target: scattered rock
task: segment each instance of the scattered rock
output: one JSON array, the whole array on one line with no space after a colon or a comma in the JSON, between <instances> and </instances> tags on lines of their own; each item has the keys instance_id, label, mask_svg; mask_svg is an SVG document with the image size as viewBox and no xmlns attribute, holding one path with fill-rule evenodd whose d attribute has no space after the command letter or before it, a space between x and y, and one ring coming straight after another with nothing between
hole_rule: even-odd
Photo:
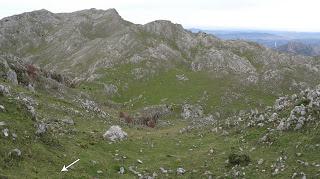
<instances>
[{"instance_id":1,"label":"scattered rock","mask_svg":"<svg viewBox=\"0 0 320 179\"><path fill-rule=\"evenodd\" d=\"M4 136L7 137L9 136L9 129L6 128L2 130Z\"/></svg>"},{"instance_id":2,"label":"scattered rock","mask_svg":"<svg viewBox=\"0 0 320 179\"><path fill-rule=\"evenodd\" d=\"M187 171L183 168L177 168L177 173L178 175L182 175Z\"/></svg>"},{"instance_id":3,"label":"scattered rock","mask_svg":"<svg viewBox=\"0 0 320 179\"><path fill-rule=\"evenodd\" d=\"M0 121L0 126L5 126L7 124L3 121Z\"/></svg>"},{"instance_id":4,"label":"scattered rock","mask_svg":"<svg viewBox=\"0 0 320 179\"><path fill-rule=\"evenodd\" d=\"M276 162L272 165L271 166L273 169L272 175L274 175L274 176L279 174L282 171L284 171L286 166L285 163L287 159L287 156L279 156L281 157L277 158Z\"/></svg>"},{"instance_id":5,"label":"scattered rock","mask_svg":"<svg viewBox=\"0 0 320 179\"><path fill-rule=\"evenodd\" d=\"M124 167L120 167L119 172L117 173L122 174L126 173L125 172L125 168Z\"/></svg>"},{"instance_id":6,"label":"scattered rock","mask_svg":"<svg viewBox=\"0 0 320 179\"><path fill-rule=\"evenodd\" d=\"M10 94L9 88L5 86L0 84L0 95L7 96L11 95Z\"/></svg>"},{"instance_id":7,"label":"scattered rock","mask_svg":"<svg viewBox=\"0 0 320 179\"><path fill-rule=\"evenodd\" d=\"M31 116L33 120L36 120L37 116L36 117L36 112L34 107L30 105L27 105L27 109Z\"/></svg>"},{"instance_id":8,"label":"scattered rock","mask_svg":"<svg viewBox=\"0 0 320 179\"><path fill-rule=\"evenodd\" d=\"M12 133L12 136L14 140L17 138L17 134L16 133Z\"/></svg>"},{"instance_id":9,"label":"scattered rock","mask_svg":"<svg viewBox=\"0 0 320 179\"><path fill-rule=\"evenodd\" d=\"M294 172L291 178L292 179L297 178L302 179L306 179L307 178L305 173L304 172L300 172L300 173L295 172L295 174Z\"/></svg>"},{"instance_id":10,"label":"scattered rock","mask_svg":"<svg viewBox=\"0 0 320 179\"><path fill-rule=\"evenodd\" d=\"M97 174L102 174L104 172L100 170L99 171L98 169Z\"/></svg>"},{"instance_id":11,"label":"scattered rock","mask_svg":"<svg viewBox=\"0 0 320 179\"><path fill-rule=\"evenodd\" d=\"M291 104L288 97L282 97L278 98L275 102L274 107L275 110L280 111L282 110Z\"/></svg>"},{"instance_id":12,"label":"scattered rock","mask_svg":"<svg viewBox=\"0 0 320 179\"><path fill-rule=\"evenodd\" d=\"M194 105L186 104L182 106L182 111L181 116L185 119L194 118L198 118L203 116L203 108L199 105Z\"/></svg>"},{"instance_id":13,"label":"scattered rock","mask_svg":"<svg viewBox=\"0 0 320 179\"><path fill-rule=\"evenodd\" d=\"M265 143L271 145L273 142L273 140L269 134L268 132L267 134L266 134L262 137L260 138L258 142L261 143Z\"/></svg>"},{"instance_id":14,"label":"scattered rock","mask_svg":"<svg viewBox=\"0 0 320 179\"><path fill-rule=\"evenodd\" d=\"M129 166L128 169L130 171L135 175L138 175L136 176L141 177L142 176L139 172L132 168L135 168L133 166Z\"/></svg>"},{"instance_id":15,"label":"scattered rock","mask_svg":"<svg viewBox=\"0 0 320 179\"><path fill-rule=\"evenodd\" d=\"M214 174L210 171L205 171L204 175L210 176Z\"/></svg>"},{"instance_id":16,"label":"scattered rock","mask_svg":"<svg viewBox=\"0 0 320 179\"><path fill-rule=\"evenodd\" d=\"M111 126L109 130L104 134L103 133L103 138L109 140L113 142L118 141L119 141L123 140L127 138L127 133L122 130L119 126Z\"/></svg>"},{"instance_id":17,"label":"scattered rock","mask_svg":"<svg viewBox=\"0 0 320 179\"><path fill-rule=\"evenodd\" d=\"M116 86L113 84L105 84L104 87L105 92L108 96L112 96L116 94L117 94L118 90L117 86Z\"/></svg>"},{"instance_id":18,"label":"scattered rock","mask_svg":"<svg viewBox=\"0 0 320 179\"><path fill-rule=\"evenodd\" d=\"M104 111L100 109L98 105L93 101L86 99L84 100L80 98L73 101L80 103L81 107L85 109L87 112L91 112L89 111L96 113L102 117L105 118L108 114L104 112Z\"/></svg>"},{"instance_id":19,"label":"scattered rock","mask_svg":"<svg viewBox=\"0 0 320 179\"><path fill-rule=\"evenodd\" d=\"M297 158L298 157L301 157L302 155L302 153L296 153Z\"/></svg>"},{"instance_id":20,"label":"scattered rock","mask_svg":"<svg viewBox=\"0 0 320 179\"><path fill-rule=\"evenodd\" d=\"M258 166L259 165L263 164L264 160L265 159L259 159L257 162Z\"/></svg>"},{"instance_id":21,"label":"scattered rock","mask_svg":"<svg viewBox=\"0 0 320 179\"><path fill-rule=\"evenodd\" d=\"M0 111L5 111L5 107L2 105L0 105Z\"/></svg>"},{"instance_id":22,"label":"scattered rock","mask_svg":"<svg viewBox=\"0 0 320 179\"><path fill-rule=\"evenodd\" d=\"M62 122L69 125L74 125L75 124L73 120L71 119L63 119Z\"/></svg>"},{"instance_id":23,"label":"scattered rock","mask_svg":"<svg viewBox=\"0 0 320 179\"><path fill-rule=\"evenodd\" d=\"M138 159L137 162L141 164L144 163L142 161Z\"/></svg>"},{"instance_id":24,"label":"scattered rock","mask_svg":"<svg viewBox=\"0 0 320 179\"><path fill-rule=\"evenodd\" d=\"M43 123L40 123L35 126L37 126L36 135L40 136L46 133L47 131L47 124Z\"/></svg>"},{"instance_id":25,"label":"scattered rock","mask_svg":"<svg viewBox=\"0 0 320 179\"><path fill-rule=\"evenodd\" d=\"M16 158L21 157L21 153L22 154L20 150L16 148L14 149L9 152L9 156L13 158Z\"/></svg>"},{"instance_id":26,"label":"scattered rock","mask_svg":"<svg viewBox=\"0 0 320 179\"><path fill-rule=\"evenodd\" d=\"M177 80L182 81L188 81L189 79L183 74L179 75L176 75Z\"/></svg>"},{"instance_id":27,"label":"scattered rock","mask_svg":"<svg viewBox=\"0 0 320 179\"><path fill-rule=\"evenodd\" d=\"M162 167L160 167L160 169L161 173L166 174L168 173L168 170L167 170Z\"/></svg>"}]
</instances>

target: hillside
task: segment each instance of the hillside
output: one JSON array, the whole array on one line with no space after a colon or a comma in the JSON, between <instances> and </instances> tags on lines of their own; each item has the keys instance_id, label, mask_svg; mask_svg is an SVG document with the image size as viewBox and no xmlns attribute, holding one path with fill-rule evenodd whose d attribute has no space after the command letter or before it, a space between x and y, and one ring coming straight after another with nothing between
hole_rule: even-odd
<instances>
[{"instance_id":1,"label":"hillside","mask_svg":"<svg viewBox=\"0 0 320 179\"><path fill-rule=\"evenodd\" d=\"M301 42L290 42L286 44L278 47L277 50L282 51L280 52L285 52L295 54L299 54L309 56L319 56L320 54L320 45L316 44L311 45L307 45Z\"/></svg>"},{"instance_id":2,"label":"hillside","mask_svg":"<svg viewBox=\"0 0 320 179\"><path fill-rule=\"evenodd\" d=\"M52 13L46 10L34 11L0 19L0 126L1 132L0 143L0 178L94 178L133 178L176 178L209 177L220 178L228 177L269 178L274 175L280 178L311 176L315 177L319 176L319 158L317 153L319 146L319 96L320 62L318 58L281 53L254 43L238 40L223 40L205 33L193 33L169 21L158 20L142 25L134 24L123 19L115 9L103 10L90 9L69 13ZM126 133L117 130L116 139L123 137L122 141L112 141L106 131L118 124ZM62 166L72 162L79 158L79 162L67 172L60 172Z\"/></svg>"}]
</instances>

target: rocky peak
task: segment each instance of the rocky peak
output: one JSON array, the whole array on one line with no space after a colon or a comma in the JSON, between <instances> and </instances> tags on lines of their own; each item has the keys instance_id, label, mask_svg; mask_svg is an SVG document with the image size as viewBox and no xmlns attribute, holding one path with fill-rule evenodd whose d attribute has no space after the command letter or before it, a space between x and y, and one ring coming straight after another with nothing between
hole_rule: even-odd
<instances>
[{"instance_id":1,"label":"rocky peak","mask_svg":"<svg viewBox=\"0 0 320 179\"><path fill-rule=\"evenodd\" d=\"M112 8L109 9L105 11L105 12L111 15L116 16L120 16L116 9Z\"/></svg>"},{"instance_id":2,"label":"rocky peak","mask_svg":"<svg viewBox=\"0 0 320 179\"><path fill-rule=\"evenodd\" d=\"M153 21L144 25L144 28L147 32L155 34L164 36L168 38L173 38L180 33L184 33L185 31L181 24L175 24L170 21L164 20L155 20L157 21Z\"/></svg>"},{"instance_id":3,"label":"rocky peak","mask_svg":"<svg viewBox=\"0 0 320 179\"><path fill-rule=\"evenodd\" d=\"M25 13L28 14L35 14L33 15L42 14L53 14L53 13L45 9L41 9L39 10L32 11L30 12Z\"/></svg>"},{"instance_id":4,"label":"rocky peak","mask_svg":"<svg viewBox=\"0 0 320 179\"><path fill-rule=\"evenodd\" d=\"M61 14L62 16L62 17L70 15L76 16L83 15L87 16L93 19L105 18L116 19L122 19L122 18L116 10L117 9L112 8L110 9L104 10L92 8L91 9L87 9L74 12L70 14L69 13L65 13Z\"/></svg>"},{"instance_id":5,"label":"rocky peak","mask_svg":"<svg viewBox=\"0 0 320 179\"><path fill-rule=\"evenodd\" d=\"M6 17L0 20L0 24L4 26L16 25L18 25L14 23L22 22L24 24L28 22L26 21L39 22L48 22L55 21L55 14L45 9L39 9L41 10L37 10L16 15L8 17Z\"/></svg>"}]
</instances>

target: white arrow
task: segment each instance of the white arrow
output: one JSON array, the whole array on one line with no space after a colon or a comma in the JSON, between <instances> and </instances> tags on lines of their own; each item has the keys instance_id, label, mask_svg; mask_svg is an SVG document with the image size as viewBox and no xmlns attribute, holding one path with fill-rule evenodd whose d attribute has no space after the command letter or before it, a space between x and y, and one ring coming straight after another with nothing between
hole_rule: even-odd
<instances>
[{"instance_id":1,"label":"white arrow","mask_svg":"<svg viewBox=\"0 0 320 179\"><path fill-rule=\"evenodd\" d=\"M81 159L77 159L77 160L70 164L71 165L66 166L64 165L61 171L62 172L67 172L69 167L70 167L79 161Z\"/></svg>"}]
</instances>

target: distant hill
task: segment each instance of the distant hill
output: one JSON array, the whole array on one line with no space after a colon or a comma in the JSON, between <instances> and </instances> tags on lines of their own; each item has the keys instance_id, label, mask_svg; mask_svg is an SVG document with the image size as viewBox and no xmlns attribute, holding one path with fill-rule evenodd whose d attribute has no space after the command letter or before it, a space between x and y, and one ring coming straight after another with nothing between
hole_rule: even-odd
<instances>
[{"instance_id":1,"label":"distant hill","mask_svg":"<svg viewBox=\"0 0 320 179\"><path fill-rule=\"evenodd\" d=\"M279 47L276 49L282 52L285 52L295 54L299 54L309 56L319 56L320 54L320 45L318 44L306 44L301 42L295 41L293 41Z\"/></svg>"},{"instance_id":2,"label":"distant hill","mask_svg":"<svg viewBox=\"0 0 320 179\"><path fill-rule=\"evenodd\" d=\"M320 55L318 50L320 45L320 33L306 32L292 32L270 31L261 31L247 30L249 31L241 30L209 30L193 29L189 29L193 32L199 32L201 31L210 34L214 35L219 38L226 40L243 40L256 42L267 47L276 49L283 52L288 52L296 54L311 56L316 56Z\"/></svg>"}]
</instances>

